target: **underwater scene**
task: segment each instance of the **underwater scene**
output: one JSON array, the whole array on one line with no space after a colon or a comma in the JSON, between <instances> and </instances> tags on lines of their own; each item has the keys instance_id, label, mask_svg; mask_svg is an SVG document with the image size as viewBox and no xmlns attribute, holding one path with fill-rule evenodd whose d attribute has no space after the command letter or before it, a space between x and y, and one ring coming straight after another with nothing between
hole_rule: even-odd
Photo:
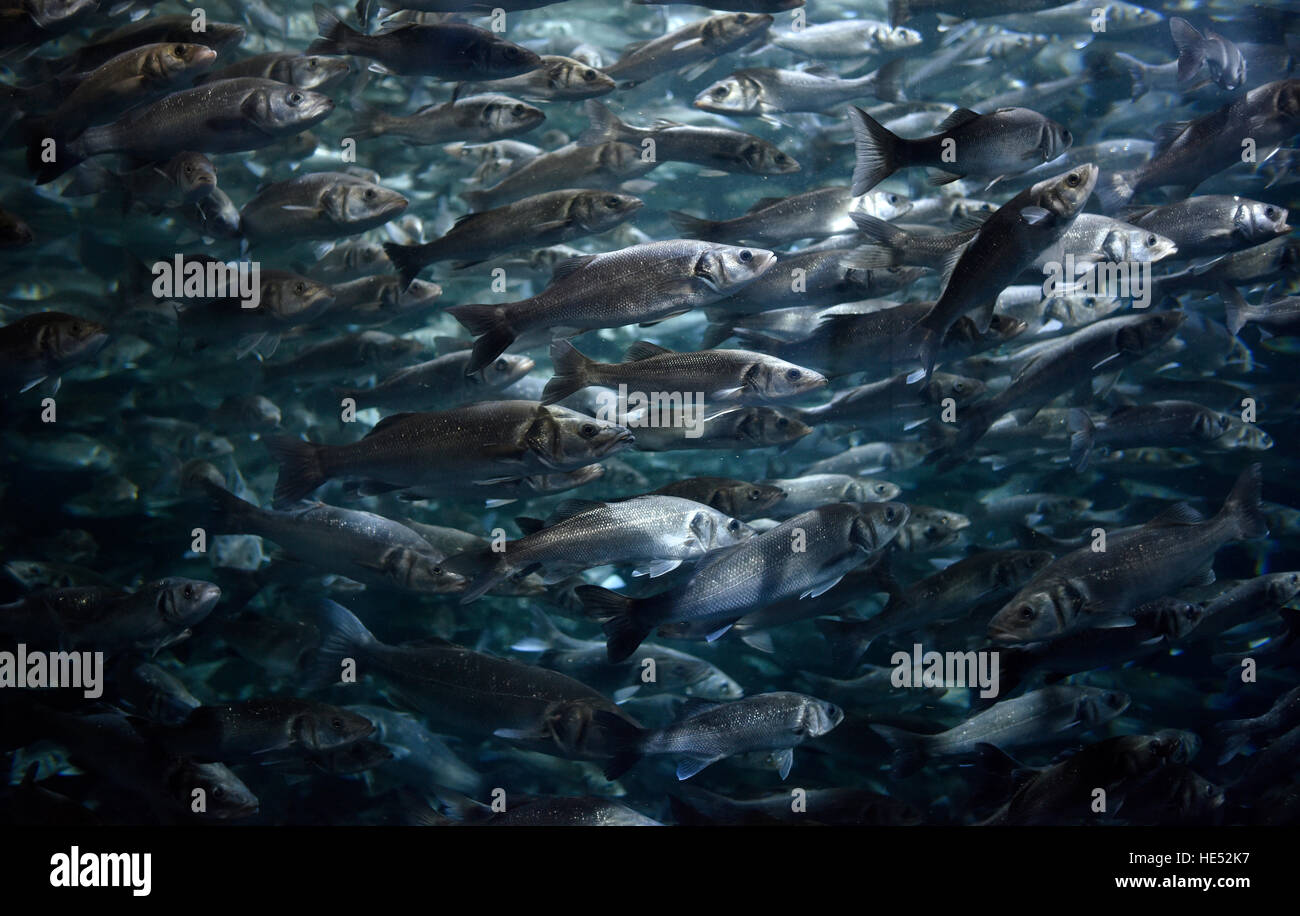
<instances>
[{"instance_id":1,"label":"underwater scene","mask_svg":"<svg viewBox=\"0 0 1300 916\"><path fill-rule=\"evenodd\" d=\"M1300 10L1288 0L701 0L360 0L355 6L284 0L0 0L0 822L12 825L449 825L1222 826L1300 823L1300 386L1300 244L1290 224L1300 186Z\"/></svg>"}]
</instances>

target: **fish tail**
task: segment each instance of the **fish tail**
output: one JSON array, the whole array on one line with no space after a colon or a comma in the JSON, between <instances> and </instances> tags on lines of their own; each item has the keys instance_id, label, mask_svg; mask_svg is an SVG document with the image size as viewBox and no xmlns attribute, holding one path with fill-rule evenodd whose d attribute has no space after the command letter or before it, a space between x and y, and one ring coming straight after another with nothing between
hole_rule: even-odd
<instances>
[{"instance_id":1,"label":"fish tail","mask_svg":"<svg viewBox=\"0 0 1300 916\"><path fill-rule=\"evenodd\" d=\"M1104 211L1108 213L1112 213L1126 206L1135 194L1135 183L1137 176L1136 171L1116 171L1108 174L1098 181L1095 189Z\"/></svg>"},{"instance_id":2,"label":"fish tail","mask_svg":"<svg viewBox=\"0 0 1300 916\"><path fill-rule=\"evenodd\" d=\"M1178 83L1185 84L1193 80L1204 64L1206 54L1204 37L1185 19L1175 17L1170 19L1171 36L1178 52Z\"/></svg>"},{"instance_id":3,"label":"fish tail","mask_svg":"<svg viewBox=\"0 0 1300 916\"><path fill-rule=\"evenodd\" d=\"M901 265L901 255L907 248L910 238L909 233L877 217L863 213L854 212L850 214L859 235L864 236L865 244L853 250L851 266L866 269L886 268Z\"/></svg>"},{"instance_id":4,"label":"fish tail","mask_svg":"<svg viewBox=\"0 0 1300 916\"><path fill-rule=\"evenodd\" d=\"M428 244L414 245L405 245L390 241L384 243L383 248L390 261L396 268L401 277L405 289L416 279L423 268L430 262L427 254Z\"/></svg>"},{"instance_id":5,"label":"fish tail","mask_svg":"<svg viewBox=\"0 0 1300 916\"><path fill-rule=\"evenodd\" d=\"M473 347L472 358L466 369L467 376L479 371L498 357L514 342L516 335L507 322L504 311L495 304L464 304L444 309L450 314L477 338Z\"/></svg>"},{"instance_id":6,"label":"fish tail","mask_svg":"<svg viewBox=\"0 0 1300 916\"><path fill-rule=\"evenodd\" d=\"M852 672L869 647L873 638L859 622L829 619L815 620L816 628L821 632L829 647L833 669L846 675Z\"/></svg>"},{"instance_id":7,"label":"fish tail","mask_svg":"<svg viewBox=\"0 0 1300 916\"><path fill-rule=\"evenodd\" d=\"M1095 443L1095 426L1085 410L1074 408L1069 411L1068 418L1068 429L1071 433L1070 442L1070 461L1076 472L1081 472L1086 469L1090 455Z\"/></svg>"},{"instance_id":8,"label":"fish tail","mask_svg":"<svg viewBox=\"0 0 1300 916\"><path fill-rule=\"evenodd\" d=\"M1240 753L1250 743L1251 735L1248 727L1243 720L1232 720L1214 724L1213 729L1222 747L1217 763L1221 766L1227 763Z\"/></svg>"},{"instance_id":9,"label":"fish tail","mask_svg":"<svg viewBox=\"0 0 1300 916\"><path fill-rule=\"evenodd\" d=\"M313 12L320 37L309 45L306 54L328 54L343 55L356 48L354 38L362 35L342 22L337 15L323 5L318 3L313 5Z\"/></svg>"},{"instance_id":10,"label":"fish tail","mask_svg":"<svg viewBox=\"0 0 1300 916\"><path fill-rule=\"evenodd\" d=\"M900 156L902 140L859 107L850 107L849 117L854 130L855 152L855 163L852 181L851 194L856 197L865 194L899 168L903 163Z\"/></svg>"},{"instance_id":11,"label":"fish tail","mask_svg":"<svg viewBox=\"0 0 1300 916\"><path fill-rule=\"evenodd\" d=\"M1262 467L1259 463L1254 463L1243 471L1225 501L1220 514L1234 518L1238 527L1238 537L1244 539L1262 538L1268 535L1268 524L1261 507Z\"/></svg>"},{"instance_id":12,"label":"fish tail","mask_svg":"<svg viewBox=\"0 0 1300 916\"><path fill-rule=\"evenodd\" d=\"M604 769L604 774L608 780L618 779L641 759L645 732L626 719L607 710L597 710L593 716L593 724L607 734L614 747L614 755Z\"/></svg>"},{"instance_id":13,"label":"fish tail","mask_svg":"<svg viewBox=\"0 0 1300 916\"><path fill-rule=\"evenodd\" d=\"M321 454L323 446L289 436L271 436L265 440L273 458L280 466L274 494L274 503L280 505L302 499L326 482L328 476L322 467Z\"/></svg>"},{"instance_id":14,"label":"fish tail","mask_svg":"<svg viewBox=\"0 0 1300 916\"><path fill-rule=\"evenodd\" d=\"M1225 323L1228 329L1232 334L1237 335L1246 324L1258 317L1258 310L1252 306L1248 302L1236 288L1226 282L1222 284L1221 295L1225 304Z\"/></svg>"},{"instance_id":15,"label":"fish tail","mask_svg":"<svg viewBox=\"0 0 1300 916\"><path fill-rule=\"evenodd\" d=\"M718 222L705 218L697 217L685 212L673 210L668 213L670 221L683 238L705 241L716 241Z\"/></svg>"},{"instance_id":16,"label":"fish tail","mask_svg":"<svg viewBox=\"0 0 1300 916\"><path fill-rule=\"evenodd\" d=\"M360 139L369 139L381 136L386 132L387 113L380 109L371 106L357 105L353 113L353 120L348 130L348 135Z\"/></svg>"},{"instance_id":17,"label":"fish tail","mask_svg":"<svg viewBox=\"0 0 1300 916\"><path fill-rule=\"evenodd\" d=\"M701 349L711 349L717 347L733 334L734 330L733 323L728 316L709 322L704 332L701 345Z\"/></svg>"},{"instance_id":18,"label":"fish tail","mask_svg":"<svg viewBox=\"0 0 1300 916\"><path fill-rule=\"evenodd\" d=\"M925 761L925 737L896 727L877 724L873 724L869 726L889 745L893 752L893 759L891 765L891 776L895 778L903 778L918 770Z\"/></svg>"},{"instance_id":19,"label":"fish tail","mask_svg":"<svg viewBox=\"0 0 1300 916\"><path fill-rule=\"evenodd\" d=\"M1131 92L1131 100L1136 101L1146 94L1148 90L1146 83L1146 65L1141 61L1123 52L1116 52L1115 56L1128 69L1132 83Z\"/></svg>"},{"instance_id":20,"label":"fish tail","mask_svg":"<svg viewBox=\"0 0 1300 916\"><path fill-rule=\"evenodd\" d=\"M320 627L323 637L315 658L314 668L310 680L313 686L323 687L338 682L341 668L347 659L354 659L365 654L368 649L378 644L378 640L352 612L335 602L327 599L322 602L320 608Z\"/></svg>"},{"instance_id":21,"label":"fish tail","mask_svg":"<svg viewBox=\"0 0 1300 916\"><path fill-rule=\"evenodd\" d=\"M595 362L585 356L567 339L557 339L551 343L550 353L554 367L554 375L546 384L543 391L542 405L554 404L590 385L588 368Z\"/></svg>"},{"instance_id":22,"label":"fish tail","mask_svg":"<svg viewBox=\"0 0 1300 916\"><path fill-rule=\"evenodd\" d=\"M587 615L595 618L606 617L603 628L607 638L607 654L610 662L620 662L629 657L650 634L652 628L641 623L636 614L637 606L636 600L599 586L588 585L577 587L575 591Z\"/></svg>"},{"instance_id":23,"label":"fish tail","mask_svg":"<svg viewBox=\"0 0 1300 916\"><path fill-rule=\"evenodd\" d=\"M465 591L460 600L460 604L467 604L481 597L488 591L510 575L511 569L506 560L505 554L495 551L489 547L471 549L447 558L441 565L446 570L457 574L469 580Z\"/></svg>"},{"instance_id":24,"label":"fish tail","mask_svg":"<svg viewBox=\"0 0 1300 916\"><path fill-rule=\"evenodd\" d=\"M620 140L626 132L626 126L605 104L591 98L584 104L584 110L591 124L579 135L576 142L581 146L594 146L610 141Z\"/></svg>"}]
</instances>

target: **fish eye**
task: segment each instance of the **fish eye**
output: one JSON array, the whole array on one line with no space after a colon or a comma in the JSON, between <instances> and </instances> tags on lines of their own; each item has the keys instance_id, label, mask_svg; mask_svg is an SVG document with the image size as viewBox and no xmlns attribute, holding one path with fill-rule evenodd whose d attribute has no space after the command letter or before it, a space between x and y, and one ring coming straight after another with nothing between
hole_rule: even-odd
<instances>
[{"instance_id":1,"label":"fish eye","mask_svg":"<svg viewBox=\"0 0 1300 916\"><path fill-rule=\"evenodd\" d=\"M899 201L899 195L891 193L887 197L887 201L891 204L897 204Z\"/></svg>"},{"instance_id":2,"label":"fish eye","mask_svg":"<svg viewBox=\"0 0 1300 916\"><path fill-rule=\"evenodd\" d=\"M1023 605L1018 610L1018 616L1021 621L1032 621L1037 616L1035 611L1030 605Z\"/></svg>"},{"instance_id":3,"label":"fish eye","mask_svg":"<svg viewBox=\"0 0 1300 916\"><path fill-rule=\"evenodd\" d=\"M495 369L500 372L506 371L508 367L508 362L504 359L498 359L495 364Z\"/></svg>"},{"instance_id":4,"label":"fish eye","mask_svg":"<svg viewBox=\"0 0 1300 916\"><path fill-rule=\"evenodd\" d=\"M519 50L513 47L507 47L505 50L505 57L512 60L518 58L520 54Z\"/></svg>"},{"instance_id":5,"label":"fish eye","mask_svg":"<svg viewBox=\"0 0 1300 916\"><path fill-rule=\"evenodd\" d=\"M749 22L749 15L741 13L736 16L736 22L742 24Z\"/></svg>"},{"instance_id":6,"label":"fish eye","mask_svg":"<svg viewBox=\"0 0 1300 916\"><path fill-rule=\"evenodd\" d=\"M1154 234L1148 236L1146 242L1147 246L1154 246L1157 242L1156 236Z\"/></svg>"},{"instance_id":7,"label":"fish eye","mask_svg":"<svg viewBox=\"0 0 1300 916\"><path fill-rule=\"evenodd\" d=\"M307 64L310 69L314 69L318 68L319 64L319 60L316 58L309 58Z\"/></svg>"},{"instance_id":8,"label":"fish eye","mask_svg":"<svg viewBox=\"0 0 1300 916\"><path fill-rule=\"evenodd\" d=\"M614 209L618 207L620 202L618 197L610 196L604 200L606 206L611 209Z\"/></svg>"},{"instance_id":9,"label":"fish eye","mask_svg":"<svg viewBox=\"0 0 1300 916\"><path fill-rule=\"evenodd\" d=\"M784 417L780 417L777 421L777 427L783 429L789 426L789 420Z\"/></svg>"},{"instance_id":10,"label":"fish eye","mask_svg":"<svg viewBox=\"0 0 1300 916\"><path fill-rule=\"evenodd\" d=\"M1076 187L1080 184L1081 179L1078 173L1072 173L1067 176L1066 183L1071 187Z\"/></svg>"},{"instance_id":11,"label":"fish eye","mask_svg":"<svg viewBox=\"0 0 1300 916\"><path fill-rule=\"evenodd\" d=\"M303 94L295 91L288 94L288 100L291 105L298 106L303 100Z\"/></svg>"},{"instance_id":12,"label":"fish eye","mask_svg":"<svg viewBox=\"0 0 1300 916\"><path fill-rule=\"evenodd\" d=\"M752 252L747 249L742 249L738 256L741 261L747 263L751 261L753 257Z\"/></svg>"},{"instance_id":13,"label":"fish eye","mask_svg":"<svg viewBox=\"0 0 1300 916\"><path fill-rule=\"evenodd\" d=\"M523 116L526 110L524 104L517 104L513 106L513 113L519 116Z\"/></svg>"},{"instance_id":14,"label":"fish eye","mask_svg":"<svg viewBox=\"0 0 1300 916\"><path fill-rule=\"evenodd\" d=\"M802 377L799 369L791 369L786 371L786 378L791 381L795 381Z\"/></svg>"},{"instance_id":15,"label":"fish eye","mask_svg":"<svg viewBox=\"0 0 1300 916\"><path fill-rule=\"evenodd\" d=\"M1275 218L1276 214L1275 208L1271 206L1265 207L1264 213L1265 217L1270 219Z\"/></svg>"},{"instance_id":16,"label":"fish eye","mask_svg":"<svg viewBox=\"0 0 1300 916\"><path fill-rule=\"evenodd\" d=\"M295 285L294 289L296 293L302 294L306 292L307 288L306 284L300 281Z\"/></svg>"},{"instance_id":17,"label":"fish eye","mask_svg":"<svg viewBox=\"0 0 1300 916\"><path fill-rule=\"evenodd\" d=\"M723 86L718 86L713 89L711 94L714 98L721 99L725 97L728 93L727 87Z\"/></svg>"},{"instance_id":18,"label":"fish eye","mask_svg":"<svg viewBox=\"0 0 1300 916\"><path fill-rule=\"evenodd\" d=\"M176 45L173 49L173 53L175 57L179 58L183 58L186 50L184 45Z\"/></svg>"},{"instance_id":19,"label":"fish eye","mask_svg":"<svg viewBox=\"0 0 1300 916\"><path fill-rule=\"evenodd\" d=\"M585 438L591 438L596 435L597 427L592 423L584 423L580 430L580 435Z\"/></svg>"},{"instance_id":20,"label":"fish eye","mask_svg":"<svg viewBox=\"0 0 1300 916\"><path fill-rule=\"evenodd\" d=\"M740 529L740 524L741 524L738 520L732 519L727 526L728 530L732 532L738 532Z\"/></svg>"},{"instance_id":21,"label":"fish eye","mask_svg":"<svg viewBox=\"0 0 1300 916\"><path fill-rule=\"evenodd\" d=\"M1073 138L1071 132L1067 129L1063 129L1062 134L1062 139L1064 143L1068 145L1072 144Z\"/></svg>"},{"instance_id":22,"label":"fish eye","mask_svg":"<svg viewBox=\"0 0 1300 916\"><path fill-rule=\"evenodd\" d=\"M890 507L884 511L884 518L886 522L893 522L895 519L897 514L894 508Z\"/></svg>"},{"instance_id":23,"label":"fish eye","mask_svg":"<svg viewBox=\"0 0 1300 916\"><path fill-rule=\"evenodd\" d=\"M338 731L342 731L344 726L342 720L338 717L334 717L331 721L331 726L334 730Z\"/></svg>"},{"instance_id":24,"label":"fish eye","mask_svg":"<svg viewBox=\"0 0 1300 916\"><path fill-rule=\"evenodd\" d=\"M963 393L966 389L964 382L956 382L953 386L953 391L958 394Z\"/></svg>"},{"instance_id":25,"label":"fish eye","mask_svg":"<svg viewBox=\"0 0 1300 916\"><path fill-rule=\"evenodd\" d=\"M193 586L187 584L183 590L183 597L187 600L192 600L194 596L194 591Z\"/></svg>"},{"instance_id":26,"label":"fish eye","mask_svg":"<svg viewBox=\"0 0 1300 916\"><path fill-rule=\"evenodd\" d=\"M222 786L218 785L212 789L212 793L213 797L219 799L225 796L225 791Z\"/></svg>"},{"instance_id":27,"label":"fish eye","mask_svg":"<svg viewBox=\"0 0 1300 916\"><path fill-rule=\"evenodd\" d=\"M596 72L592 69L587 69L582 72L582 80L589 82L594 81L597 77Z\"/></svg>"},{"instance_id":28,"label":"fish eye","mask_svg":"<svg viewBox=\"0 0 1300 916\"><path fill-rule=\"evenodd\" d=\"M752 501L756 501L760 499L762 494L758 489L750 489L747 494L747 498Z\"/></svg>"}]
</instances>

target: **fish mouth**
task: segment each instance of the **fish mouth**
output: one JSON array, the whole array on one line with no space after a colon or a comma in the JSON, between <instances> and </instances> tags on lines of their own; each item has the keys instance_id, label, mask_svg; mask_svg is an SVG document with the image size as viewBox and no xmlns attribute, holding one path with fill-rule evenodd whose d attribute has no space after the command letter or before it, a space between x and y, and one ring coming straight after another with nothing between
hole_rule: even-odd
<instances>
[{"instance_id":1,"label":"fish mouth","mask_svg":"<svg viewBox=\"0 0 1300 916\"><path fill-rule=\"evenodd\" d=\"M210 64L216 60L218 55L216 51L209 47L201 45L194 55L193 60L196 65L201 65Z\"/></svg>"},{"instance_id":2,"label":"fish mouth","mask_svg":"<svg viewBox=\"0 0 1300 916\"><path fill-rule=\"evenodd\" d=\"M999 625L990 625L987 630L987 636L990 641L1001 645L1012 645L1023 641L1020 636L1009 628Z\"/></svg>"}]
</instances>

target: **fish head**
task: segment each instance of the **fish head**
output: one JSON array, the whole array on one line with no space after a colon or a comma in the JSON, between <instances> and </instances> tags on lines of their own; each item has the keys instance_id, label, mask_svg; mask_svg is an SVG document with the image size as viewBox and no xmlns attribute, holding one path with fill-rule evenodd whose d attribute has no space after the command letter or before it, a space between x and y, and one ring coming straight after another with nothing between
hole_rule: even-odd
<instances>
[{"instance_id":1,"label":"fish head","mask_svg":"<svg viewBox=\"0 0 1300 916\"><path fill-rule=\"evenodd\" d=\"M617 177L625 179L637 177L655 167L657 163L653 159L646 161L642 156L639 148L619 141L608 141L595 149L595 158L600 168Z\"/></svg>"},{"instance_id":2,"label":"fish head","mask_svg":"<svg viewBox=\"0 0 1300 916\"><path fill-rule=\"evenodd\" d=\"M499 390L508 386L528 374L535 366L535 361L530 357L514 354L503 354L494 361L469 377L493 390Z\"/></svg>"},{"instance_id":3,"label":"fish head","mask_svg":"<svg viewBox=\"0 0 1300 916\"><path fill-rule=\"evenodd\" d=\"M744 696L744 691L740 684L722 671L709 664L704 664L704 675L689 683L682 690L688 696L711 700L725 701L739 699Z\"/></svg>"},{"instance_id":4,"label":"fish head","mask_svg":"<svg viewBox=\"0 0 1300 916\"><path fill-rule=\"evenodd\" d=\"M835 704L809 697L803 705L795 731L796 735L803 737L817 737L828 733L840 724L844 719L844 711Z\"/></svg>"},{"instance_id":5,"label":"fish head","mask_svg":"<svg viewBox=\"0 0 1300 916\"><path fill-rule=\"evenodd\" d=\"M493 36L484 40L482 48L477 49L481 54L481 60L491 72L498 76L512 76L540 68L543 64L542 57L529 49L497 37Z\"/></svg>"},{"instance_id":6,"label":"fish head","mask_svg":"<svg viewBox=\"0 0 1300 916\"><path fill-rule=\"evenodd\" d=\"M856 481L858 485L856 489L859 496L850 501L874 503L895 500L902 492L901 487L891 482L880 479L866 477Z\"/></svg>"},{"instance_id":7,"label":"fish head","mask_svg":"<svg viewBox=\"0 0 1300 916\"><path fill-rule=\"evenodd\" d=\"M1119 352L1132 356L1141 356L1151 352L1172 338L1187 318L1186 312L1178 311L1161 311L1143 315L1121 328L1116 334L1116 346Z\"/></svg>"},{"instance_id":8,"label":"fish head","mask_svg":"<svg viewBox=\"0 0 1300 916\"><path fill-rule=\"evenodd\" d=\"M864 552L874 552L883 548L893 539L907 522L911 515L911 510L903 503L891 501L887 502L862 504L851 522L848 540Z\"/></svg>"},{"instance_id":9,"label":"fish head","mask_svg":"<svg viewBox=\"0 0 1300 916\"><path fill-rule=\"evenodd\" d=\"M941 404L943 399L952 398L958 406L970 403L984 394L988 386L979 379L940 372L932 373L929 383L928 399L931 404Z\"/></svg>"},{"instance_id":10,"label":"fish head","mask_svg":"<svg viewBox=\"0 0 1300 916\"><path fill-rule=\"evenodd\" d=\"M795 158L782 151L772 144L758 138L754 138L742 144L737 155L752 173L764 175L790 174L801 170L801 165Z\"/></svg>"},{"instance_id":11,"label":"fish head","mask_svg":"<svg viewBox=\"0 0 1300 916\"><path fill-rule=\"evenodd\" d=\"M545 115L539 108L521 101L504 96L489 96L483 100L479 115L479 121L482 127L499 136L507 136L527 131L542 123L545 119Z\"/></svg>"},{"instance_id":12,"label":"fish head","mask_svg":"<svg viewBox=\"0 0 1300 916\"><path fill-rule=\"evenodd\" d=\"M198 763L187 758L180 758L164 777L166 794L179 809L188 812L192 811L193 789L202 789L206 802L204 817L219 820L234 820L252 816L258 812L260 805L258 798L228 767L220 763Z\"/></svg>"},{"instance_id":13,"label":"fish head","mask_svg":"<svg viewBox=\"0 0 1300 916\"><path fill-rule=\"evenodd\" d=\"M1025 589L994 615L989 625L988 636L991 641L1003 644L1013 644L1045 639L1057 634L1061 629L1056 616L1056 605L1052 592L1045 588Z\"/></svg>"},{"instance_id":14,"label":"fish head","mask_svg":"<svg viewBox=\"0 0 1300 916\"><path fill-rule=\"evenodd\" d=\"M373 734L375 730L375 724L360 714L338 707L322 704L313 704L306 710L296 715L291 723L291 730L296 742L303 747L313 751L322 751L344 746Z\"/></svg>"},{"instance_id":15,"label":"fish head","mask_svg":"<svg viewBox=\"0 0 1300 916\"><path fill-rule=\"evenodd\" d=\"M635 441L633 434L623 426L566 409L552 406L540 409L539 415L526 434L526 444L544 465L556 470L577 469L595 463L599 459L631 447Z\"/></svg>"},{"instance_id":16,"label":"fish head","mask_svg":"<svg viewBox=\"0 0 1300 916\"><path fill-rule=\"evenodd\" d=\"M772 357L764 357L756 360L745 372L745 387L761 394L764 398L776 400L795 397L822 388L828 384L826 377L815 371Z\"/></svg>"},{"instance_id":17,"label":"fish head","mask_svg":"<svg viewBox=\"0 0 1300 916\"><path fill-rule=\"evenodd\" d=\"M868 33L873 41L882 49L894 51L908 49L921 44L923 38L920 32L913 29L901 26L890 26L882 23L870 29Z\"/></svg>"},{"instance_id":18,"label":"fish head","mask_svg":"<svg viewBox=\"0 0 1300 916\"><path fill-rule=\"evenodd\" d=\"M702 544L707 545L706 549L715 549L734 545L749 540L755 536L754 530L742 521L728 516L714 509L706 509L693 514L690 524L692 532Z\"/></svg>"},{"instance_id":19,"label":"fish head","mask_svg":"<svg viewBox=\"0 0 1300 916\"><path fill-rule=\"evenodd\" d=\"M1274 205L1257 201L1241 201L1234 212L1234 228L1243 239L1250 242L1261 242L1290 231L1291 227L1287 223L1288 209Z\"/></svg>"},{"instance_id":20,"label":"fish head","mask_svg":"<svg viewBox=\"0 0 1300 916\"><path fill-rule=\"evenodd\" d=\"M394 548L385 554L384 563L400 567L394 571L400 583L411 590L433 594L442 594L463 591L468 583L465 578L445 568L436 556L423 551L406 548Z\"/></svg>"},{"instance_id":21,"label":"fish head","mask_svg":"<svg viewBox=\"0 0 1300 916\"><path fill-rule=\"evenodd\" d=\"M46 324L37 340L37 345L43 358L65 364L84 361L94 357L107 342L110 336L105 326L92 320L60 313Z\"/></svg>"},{"instance_id":22,"label":"fish head","mask_svg":"<svg viewBox=\"0 0 1300 916\"><path fill-rule=\"evenodd\" d=\"M1267 590L1268 600L1274 605L1279 607L1287 603L1300 593L1300 572L1285 572L1272 575L1268 583Z\"/></svg>"},{"instance_id":23,"label":"fish head","mask_svg":"<svg viewBox=\"0 0 1300 916\"><path fill-rule=\"evenodd\" d=\"M792 443L812 432L812 428L798 419L773 408L760 407L749 409L738 430L743 438L765 445L784 445Z\"/></svg>"},{"instance_id":24,"label":"fish head","mask_svg":"<svg viewBox=\"0 0 1300 916\"><path fill-rule=\"evenodd\" d=\"M198 152L183 152L174 157L168 164L165 170L182 193L186 201L195 202L211 194L217 187L217 174L215 166L207 156Z\"/></svg>"},{"instance_id":25,"label":"fish head","mask_svg":"<svg viewBox=\"0 0 1300 916\"><path fill-rule=\"evenodd\" d=\"M776 255L768 250L719 244L700 243L701 248L692 270L693 278L715 292L724 295L734 292L761 276L776 262Z\"/></svg>"},{"instance_id":26,"label":"fish head","mask_svg":"<svg viewBox=\"0 0 1300 916\"><path fill-rule=\"evenodd\" d=\"M1177 253L1177 244L1171 239L1159 234L1148 231L1135 231L1130 239L1130 248L1134 255L1134 260L1156 262Z\"/></svg>"},{"instance_id":27,"label":"fish head","mask_svg":"<svg viewBox=\"0 0 1300 916\"><path fill-rule=\"evenodd\" d=\"M1197 410L1192 425L1192 434L1198 439L1205 441L1211 441L1219 438L1229 431L1233 422L1233 418L1226 414L1205 408Z\"/></svg>"},{"instance_id":28,"label":"fish head","mask_svg":"<svg viewBox=\"0 0 1300 916\"><path fill-rule=\"evenodd\" d=\"M1061 219L1069 220L1081 212L1095 186L1099 173L1097 166L1091 163L1085 163L1057 176L1045 180L1033 186L1030 193L1042 207Z\"/></svg>"},{"instance_id":29,"label":"fish head","mask_svg":"<svg viewBox=\"0 0 1300 916\"><path fill-rule=\"evenodd\" d=\"M588 98L611 93L616 87L616 81L600 70L583 62L566 57L545 57L546 69L550 83L553 87L562 88L573 98Z\"/></svg>"},{"instance_id":30,"label":"fish head","mask_svg":"<svg viewBox=\"0 0 1300 916\"><path fill-rule=\"evenodd\" d=\"M264 86L260 84L244 101L241 110L245 117L270 136L280 136L297 133L313 126L326 118L334 110L334 101L323 94L287 85Z\"/></svg>"},{"instance_id":31,"label":"fish head","mask_svg":"<svg viewBox=\"0 0 1300 916\"><path fill-rule=\"evenodd\" d=\"M993 581L1000 589L1009 589L1019 587L1027 582L1054 559L1053 554L1048 551L1015 551L993 564Z\"/></svg>"},{"instance_id":32,"label":"fish head","mask_svg":"<svg viewBox=\"0 0 1300 916\"><path fill-rule=\"evenodd\" d=\"M1096 727L1121 715L1130 705L1131 699L1129 695L1121 691L1113 690L1089 689L1080 702L1078 711L1079 719L1086 728Z\"/></svg>"},{"instance_id":33,"label":"fish head","mask_svg":"<svg viewBox=\"0 0 1300 916\"><path fill-rule=\"evenodd\" d=\"M775 20L772 15L764 13L731 12L714 16L705 21L701 29L701 38L704 44L720 52L736 48L769 29Z\"/></svg>"},{"instance_id":34,"label":"fish head","mask_svg":"<svg viewBox=\"0 0 1300 916\"><path fill-rule=\"evenodd\" d=\"M154 47L147 53L142 65L142 73L146 78L164 83L176 82L182 75L195 75L210 69L217 59L217 51L200 43L163 43Z\"/></svg>"},{"instance_id":35,"label":"fish head","mask_svg":"<svg viewBox=\"0 0 1300 916\"><path fill-rule=\"evenodd\" d=\"M609 191L593 191L581 191L574 197L569 210L570 216L586 233L597 234L612 228L626 221L644 206L644 202L635 196Z\"/></svg>"},{"instance_id":36,"label":"fish head","mask_svg":"<svg viewBox=\"0 0 1300 916\"><path fill-rule=\"evenodd\" d=\"M220 587L207 581L179 578L162 579L154 585L154 606L160 619L168 629L173 630L191 626L206 618L219 601L221 594Z\"/></svg>"},{"instance_id":37,"label":"fish head","mask_svg":"<svg viewBox=\"0 0 1300 916\"><path fill-rule=\"evenodd\" d=\"M730 513L744 520L758 517L787 497L786 491L778 486L753 483L741 483L727 488L726 492L715 492L707 502L715 507L725 506Z\"/></svg>"},{"instance_id":38,"label":"fish head","mask_svg":"<svg viewBox=\"0 0 1300 916\"><path fill-rule=\"evenodd\" d=\"M706 111L725 114L737 114L758 112L760 106L762 91L758 81L739 72L718 81L702 91L696 96L693 103L694 107Z\"/></svg>"},{"instance_id":39,"label":"fish head","mask_svg":"<svg viewBox=\"0 0 1300 916\"><path fill-rule=\"evenodd\" d=\"M408 199L399 193L372 182L351 178L332 186L322 197L322 204L332 221L339 227L366 226L380 225L402 214L409 204Z\"/></svg>"},{"instance_id":40,"label":"fish head","mask_svg":"<svg viewBox=\"0 0 1300 916\"><path fill-rule=\"evenodd\" d=\"M346 57L330 57L318 55L305 55L293 59L290 64L290 80L294 86L304 90L319 89L335 84L351 72L351 65Z\"/></svg>"},{"instance_id":41,"label":"fish head","mask_svg":"<svg viewBox=\"0 0 1300 916\"><path fill-rule=\"evenodd\" d=\"M279 319L286 322L303 321L334 303L333 291L329 286L296 274L276 274L271 276L264 275L261 290L261 304L266 307Z\"/></svg>"}]
</instances>

